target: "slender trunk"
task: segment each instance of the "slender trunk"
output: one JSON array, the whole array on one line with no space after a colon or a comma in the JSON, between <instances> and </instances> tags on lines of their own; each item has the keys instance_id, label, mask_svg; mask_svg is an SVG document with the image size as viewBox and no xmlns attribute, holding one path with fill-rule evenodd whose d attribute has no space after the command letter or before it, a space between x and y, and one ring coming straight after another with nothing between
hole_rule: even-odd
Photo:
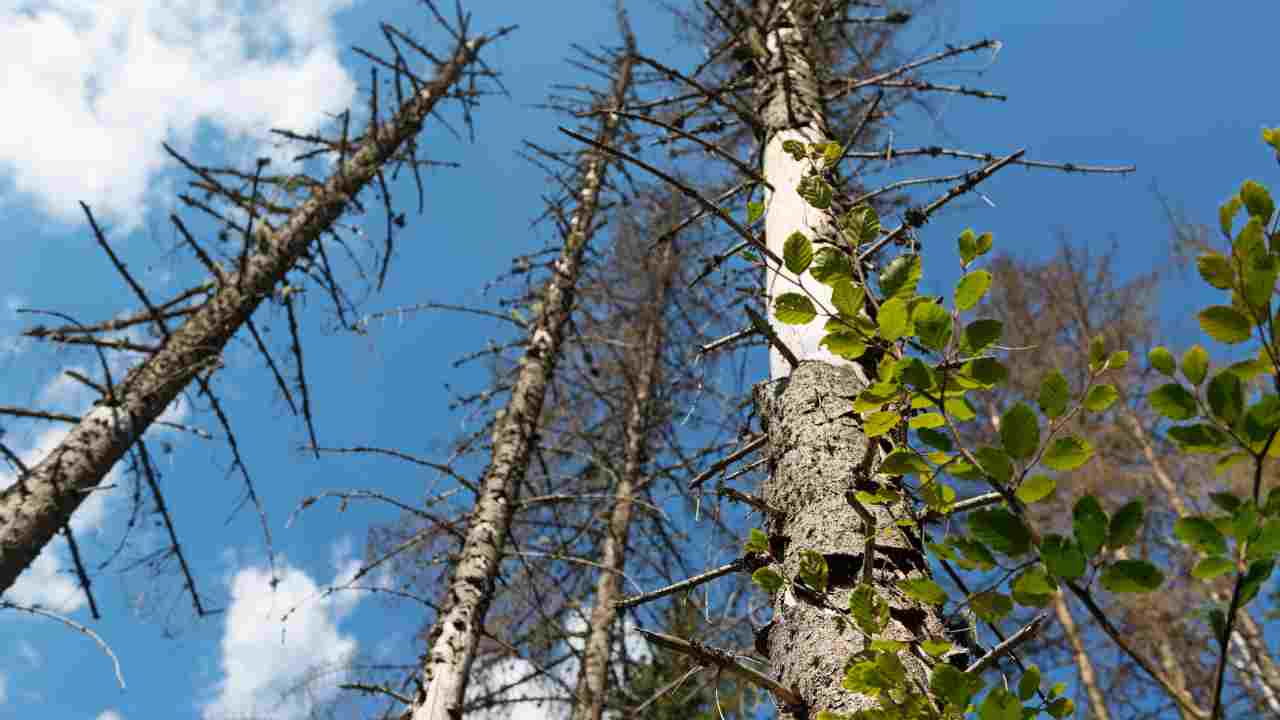
<instances>
[{"instance_id":1,"label":"slender trunk","mask_svg":"<svg viewBox=\"0 0 1280 720\"><path fill-rule=\"evenodd\" d=\"M641 471L647 447L652 391L657 379L663 345L665 300L672 276L669 266L673 241L667 243L658 270L662 278L652 299L642 341L640 363L635 382L635 395L629 406L625 430L624 466L615 491L615 503L610 514L607 534L603 543L601 563L603 567L597 582L589 629L576 689L572 720L601 720L604 710L611 644L611 628L617 613L614 604L619 598L633 508L633 497L642 485Z\"/></svg>"},{"instance_id":2,"label":"slender trunk","mask_svg":"<svg viewBox=\"0 0 1280 720\"><path fill-rule=\"evenodd\" d=\"M462 548L452 574L442 609L429 636L430 647L422 666L422 687L427 688L412 711L413 720L456 720L461 717L468 675L474 660L511 521L513 507L526 472L549 381L559 356L585 249L588 243L608 162L605 155L593 150L587 152L580 174L577 206L571 217L566 241L542 294L541 304L530 329L527 349L519 364L508 404L495 422L492 459L482 481ZM619 63L609 101L611 107L621 107L631 85L632 53L628 52ZM610 112L603 116L597 140L606 144L613 138L620 124L619 116Z\"/></svg>"},{"instance_id":3,"label":"slender trunk","mask_svg":"<svg viewBox=\"0 0 1280 720\"><path fill-rule=\"evenodd\" d=\"M1095 720L1110 720L1104 696L1097 681L1097 677L1082 639L1072 616L1064 593L1056 593L1053 597L1054 611L1071 647L1074 661L1079 671L1080 679L1089 700L1089 716Z\"/></svg>"},{"instance_id":4,"label":"slender trunk","mask_svg":"<svg viewBox=\"0 0 1280 720\"><path fill-rule=\"evenodd\" d=\"M770 475L761 488L763 502L783 512L769 520L767 531L775 551L775 568L785 578L797 578L802 554L816 551L828 562L831 580L823 603L784 588L773 599L773 620L756 642L766 651L777 678L802 698L807 715L785 708L780 717L814 717L821 710L848 713L878 706L880 699L847 691L841 684L846 661L866 646L865 638L829 608L847 608L858 583L855 568L862 564L867 529L847 498L857 482L869 480L877 454L850 408L854 397L868 383L864 368L822 349L823 317L803 326L774 323L772 329L801 362L794 370L777 350L771 350L771 382L756 385L755 404L769 437ZM825 215L809 206L796 190L809 165L783 151L783 142L820 143L830 141L811 56L814 2L761 0L757 5L755 26L762 29L767 61L757 69L759 103L764 134L763 173L772 190L768 195L765 224L767 245L781 258L786 239L796 231L814 240L825 228ZM892 587L898 579L928 572L919 545L908 541L905 533L889 531L876 537L878 560L891 554L895 562L876 562L873 589L890 606L892 619L879 637L901 640L942 635L942 624L933 608L910 601ZM769 268L766 283L769 301L802 285L816 302L831 308L831 289L804 272L799 278L781 268ZM900 505L870 507L879 529L890 529L906 510ZM928 686L927 668L913 657L903 653L909 683L922 690Z\"/></svg>"},{"instance_id":5,"label":"slender trunk","mask_svg":"<svg viewBox=\"0 0 1280 720\"><path fill-rule=\"evenodd\" d=\"M290 271L388 161L418 134L426 118L449 92L489 38L483 36L459 44L433 80L399 109L394 118L376 128L307 200L294 210L281 228L271 231L260 224L253 252L235 273L225 273L215 294L170 334L160 349L134 368L113 389L113 397L99 400L44 459L16 483L0 493L0 592L7 591L101 480L198 373L216 367L223 348Z\"/></svg>"}]
</instances>

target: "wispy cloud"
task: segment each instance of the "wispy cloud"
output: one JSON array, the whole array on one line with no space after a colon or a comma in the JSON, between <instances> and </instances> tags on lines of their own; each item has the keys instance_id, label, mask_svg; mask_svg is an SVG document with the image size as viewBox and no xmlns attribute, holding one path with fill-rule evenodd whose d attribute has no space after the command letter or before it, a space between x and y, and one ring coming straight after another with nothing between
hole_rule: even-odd
<instances>
[{"instance_id":1,"label":"wispy cloud","mask_svg":"<svg viewBox=\"0 0 1280 720\"><path fill-rule=\"evenodd\" d=\"M274 154L261 147L271 127L285 127L303 132L321 127L328 113L340 112L352 102L356 83L339 63L333 18L355 0L120 0L106 3L77 0L20 0L0 10L0 80L9 107L22 110L7 114L0 140L0 191L10 186L42 212L69 224L81 222L80 200L90 204L97 215L125 232L140 225L148 202L160 193L154 179L168 162L160 143L166 140L185 150L207 138L262 155Z\"/></svg>"}]
</instances>

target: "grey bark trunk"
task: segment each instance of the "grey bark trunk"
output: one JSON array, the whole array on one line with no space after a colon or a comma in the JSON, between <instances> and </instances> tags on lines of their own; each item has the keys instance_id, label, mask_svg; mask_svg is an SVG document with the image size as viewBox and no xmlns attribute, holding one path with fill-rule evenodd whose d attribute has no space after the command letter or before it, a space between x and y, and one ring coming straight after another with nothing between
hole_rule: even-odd
<instances>
[{"instance_id":1,"label":"grey bark trunk","mask_svg":"<svg viewBox=\"0 0 1280 720\"><path fill-rule=\"evenodd\" d=\"M861 564L865 538L863 522L845 497L858 481L869 480L878 452L869 444L851 402L868 381L861 365L842 359L819 346L825 321L821 314L811 324L797 326L773 322L772 329L802 363L794 370L777 350L771 350L771 382L756 386L756 408L768 431L771 472L761 491L763 502L783 513L770 519L767 529L780 573L785 578L797 578L802 550L822 553L832 572L832 584L821 605L786 588L773 599L773 619L761 640L777 678L800 695L810 718L823 710L847 713L878 706L875 698L849 692L840 685L846 660L864 648L865 640L834 608L847 608L858 581L853 569ZM759 99L765 131L764 174L773 191L767 197L765 224L767 246L781 258L786 237L797 231L814 240L826 230L826 215L809 206L796 189L809 164L795 160L781 148L786 140L817 144L830 140L811 55L814 3L803 0L759 0L756 27L765 28L766 67L757 69ZM944 636L936 611L902 596L895 581L927 572L922 552L897 531L878 535L873 581L877 594L890 605L892 619L883 637L897 639ZM802 285L818 307L831 308L831 288L816 281L807 271L798 277L781 268L769 268L765 279L769 301ZM903 652L909 682L920 688L928 688L928 669L920 662ZM878 528L887 529L906 513L904 507L872 506Z\"/></svg>"},{"instance_id":2,"label":"grey bark trunk","mask_svg":"<svg viewBox=\"0 0 1280 720\"><path fill-rule=\"evenodd\" d=\"M620 599L622 574L624 569L635 494L643 484L641 474L644 458L647 454L647 441L650 417L650 402L660 366L664 334L664 309L671 276L669 269L671 246L669 241L659 266L662 279L654 296L645 325L639 369L636 375L635 395L629 406L625 429L624 466L614 493L615 503L610 513L607 533L603 544L601 562L603 567L597 582L589 629L576 689L572 720L601 720L605 705L611 645L611 630L617 614L614 604Z\"/></svg>"},{"instance_id":3,"label":"grey bark trunk","mask_svg":"<svg viewBox=\"0 0 1280 720\"><path fill-rule=\"evenodd\" d=\"M525 476L548 385L561 350L564 330L570 317L573 295L594 218L608 160L600 151L588 151L582 168L578 201L561 254L554 265L530 331L527 349L520 362L509 403L494 424L492 459L482 481L459 557L454 567L442 609L429 636L430 647L422 665L422 687L427 688L412 711L413 720L455 720L461 717L468 675L473 664L512 517L513 506ZM630 87L632 62L630 54L622 60L616 73L610 99L613 107L620 107ZM621 118L611 113L604 115L597 140L607 144L616 133Z\"/></svg>"},{"instance_id":4,"label":"grey bark trunk","mask_svg":"<svg viewBox=\"0 0 1280 720\"><path fill-rule=\"evenodd\" d=\"M432 81L399 109L395 117L382 125L292 214L280 230L259 227L257 249L238 272L227 274L215 294L173 332L158 351L133 368L115 390L114 399L104 399L89 410L58 445L24 477L0 493L0 592L7 591L112 467L141 436L198 372L214 367L225 345L331 224L341 216L350 201L375 177L379 169L419 132L425 120L489 38L480 37L459 45Z\"/></svg>"}]
</instances>

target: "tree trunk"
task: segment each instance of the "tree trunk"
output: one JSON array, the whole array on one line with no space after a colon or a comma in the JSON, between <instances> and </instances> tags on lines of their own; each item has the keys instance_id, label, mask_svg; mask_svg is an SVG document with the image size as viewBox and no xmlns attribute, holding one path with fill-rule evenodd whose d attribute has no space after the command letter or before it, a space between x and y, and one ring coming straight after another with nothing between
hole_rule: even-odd
<instances>
[{"instance_id":1,"label":"tree trunk","mask_svg":"<svg viewBox=\"0 0 1280 720\"><path fill-rule=\"evenodd\" d=\"M1070 644L1074 661L1079 671L1081 683L1084 687L1089 701L1089 716L1095 720L1110 720L1104 695L1097 681L1097 677L1082 638L1071 614L1065 594L1060 592L1053 595L1054 611Z\"/></svg>"},{"instance_id":2,"label":"tree trunk","mask_svg":"<svg viewBox=\"0 0 1280 720\"><path fill-rule=\"evenodd\" d=\"M869 480L879 453L866 437L851 402L868 383L866 370L821 348L824 319L822 315L807 325L772 324L772 329L801 362L794 370L776 349L770 349L771 382L756 386L756 406L769 437L770 474L761 491L763 502L782 512L769 520L767 527L777 571L786 579L796 579L804 551L821 553L829 568L831 582L820 601L787 586L773 597L773 618L758 640L779 680L803 698L805 715L784 710L781 717L813 717L821 710L849 713L878 706L880 699L847 691L841 683L846 662L867 645L865 638L837 609L847 608L857 585L866 540L864 522L847 500L857 482ZM783 142L822 143L830 140L810 53L814 3L799 1L759 1L755 26L763 28L767 62L757 70L757 91L764 134L763 171L772 191L767 196L765 227L768 248L781 258L785 241L795 231L815 240L828 225L824 214L809 206L796 190L809 165L783 151ZM906 598L893 586L897 580L927 572L921 549L892 528L906 508L891 505L869 507L883 533L878 534L873 590L891 608L891 620L880 637L901 640L943 636L942 624L934 610ZM799 281L818 306L831 308L831 289L804 272L799 278L782 268L770 268L765 281L771 308L777 295L796 291ZM912 686L928 687L928 668L904 651L901 657Z\"/></svg>"},{"instance_id":3,"label":"tree trunk","mask_svg":"<svg viewBox=\"0 0 1280 720\"><path fill-rule=\"evenodd\" d=\"M601 720L605 705L611 645L611 629L617 613L614 604L619 600L635 494L643 484L641 475L644 459L648 453L647 440L651 415L650 402L660 366L663 346L664 314L667 293L673 274L668 266L672 255L672 240L666 244L658 270L662 278L646 312L640 362L634 386L635 395L629 405L625 430L624 466L615 491L615 503L610 513L607 534L604 540L601 560L602 570L599 576L575 696L572 720Z\"/></svg>"},{"instance_id":4,"label":"tree trunk","mask_svg":"<svg viewBox=\"0 0 1280 720\"><path fill-rule=\"evenodd\" d=\"M475 655L512 518L512 510L527 469L549 381L559 356L586 245L590 238L608 160L601 152L587 151L580 175L577 206L571 217L565 243L542 294L541 304L530 329L527 349L518 366L517 378L507 405L494 424L492 460L484 476L458 560L455 565L442 609L429 636L430 647L422 665L422 685L425 689L412 713L413 720L456 720L461 717L467 680ZM617 67L609 104L620 108L631 85L632 54L628 52ZM603 117L597 141L608 144L618 130L620 117L610 112Z\"/></svg>"},{"instance_id":5,"label":"tree trunk","mask_svg":"<svg viewBox=\"0 0 1280 720\"><path fill-rule=\"evenodd\" d=\"M293 210L283 227L273 231L259 224L254 251L240 269L221 278L218 291L168 337L160 349L134 368L113 389L113 397L99 400L39 464L0 494L0 592L8 590L106 474L172 402L198 372L215 368L225 345L328 228L342 215L348 204L420 130L423 123L460 77L489 38L483 36L459 44L431 82L401 107L394 118L376 128L302 205Z\"/></svg>"}]
</instances>

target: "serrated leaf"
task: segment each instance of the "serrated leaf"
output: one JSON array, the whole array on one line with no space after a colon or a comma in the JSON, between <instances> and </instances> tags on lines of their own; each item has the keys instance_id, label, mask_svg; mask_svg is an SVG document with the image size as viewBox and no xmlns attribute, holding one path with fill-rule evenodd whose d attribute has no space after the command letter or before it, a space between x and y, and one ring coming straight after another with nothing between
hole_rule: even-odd
<instances>
[{"instance_id":1,"label":"serrated leaf","mask_svg":"<svg viewBox=\"0 0 1280 720\"><path fill-rule=\"evenodd\" d=\"M909 319L907 302L903 298L897 297L889 300L881 305L877 318L880 336L885 340L891 342L898 340L907 333Z\"/></svg>"},{"instance_id":2,"label":"serrated leaf","mask_svg":"<svg viewBox=\"0 0 1280 720\"><path fill-rule=\"evenodd\" d=\"M1232 288L1234 280L1234 270L1230 261L1224 256L1215 252L1208 252L1200 255L1197 259L1197 268L1202 278L1211 286L1218 289L1227 290Z\"/></svg>"},{"instance_id":3,"label":"serrated leaf","mask_svg":"<svg viewBox=\"0 0 1280 720\"><path fill-rule=\"evenodd\" d=\"M879 283L882 295L886 298L904 297L908 298L914 296L922 273L920 255L912 254L897 257L888 264L879 276Z\"/></svg>"},{"instance_id":4,"label":"serrated leaf","mask_svg":"<svg viewBox=\"0 0 1280 720\"><path fill-rule=\"evenodd\" d=\"M912 323L914 324L916 336L925 347L937 351L942 351L950 341L953 330L952 318L948 312L938 304L930 302L924 302L916 306L912 314Z\"/></svg>"},{"instance_id":5,"label":"serrated leaf","mask_svg":"<svg viewBox=\"0 0 1280 720\"><path fill-rule=\"evenodd\" d=\"M1039 447L1040 435L1036 413L1026 403L1017 403L1002 415L999 427L1000 438L1006 453L1015 460L1024 460L1031 457Z\"/></svg>"},{"instance_id":6,"label":"serrated leaf","mask_svg":"<svg viewBox=\"0 0 1280 720\"><path fill-rule=\"evenodd\" d=\"M863 431L866 436L870 438L877 437L890 431L900 423L901 417L898 413L889 411L880 411L869 414L863 424Z\"/></svg>"},{"instance_id":7,"label":"serrated leaf","mask_svg":"<svg viewBox=\"0 0 1280 720\"><path fill-rule=\"evenodd\" d=\"M865 301L865 292L863 288L855 285L847 279L840 279L833 284L832 302L840 314L851 317L856 317L862 308Z\"/></svg>"},{"instance_id":8,"label":"serrated leaf","mask_svg":"<svg viewBox=\"0 0 1280 720\"><path fill-rule=\"evenodd\" d=\"M1108 409L1118 398L1119 394L1114 385L1108 384L1097 384L1090 388L1083 402L1086 409L1095 412L1102 412Z\"/></svg>"},{"instance_id":9,"label":"serrated leaf","mask_svg":"<svg viewBox=\"0 0 1280 720\"><path fill-rule=\"evenodd\" d=\"M1038 402L1042 412L1050 419L1055 419L1065 413L1070 397L1070 389L1066 377L1059 370L1054 370L1046 375L1041 382L1039 393Z\"/></svg>"},{"instance_id":10,"label":"serrated leaf","mask_svg":"<svg viewBox=\"0 0 1280 720\"><path fill-rule=\"evenodd\" d=\"M824 347L832 353L847 360L856 360L864 355L867 347L865 341L857 334L845 332L836 332L826 334L820 342L818 347Z\"/></svg>"},{"instance_id":11,"label":"serrated leaf","mask_svg":"<svg viewBox=\"0 0 1280 720\"><path fill-rule=\"evenodd\" d=\"M1199 413L1194 395L1179 383L1167 383L1148 394L1148 402L1157 413L1172 420L1185 420L1195 418Z\"/></svg>"},{"instance_id":12,"label":"serrated leaf","mask_svg":"<svg viewBox=\"0 0 1280 720\"><path fill-rule=\"evenodd\" d=\"M993 276L985 270L978 270L970 273L961 278L957 285L955 293L955 306L961 310L968 310L976 306L989 289Z\"/></svg>"},{"instance_id":13,"label":"serrated leaf","mask_svg":"<svg viewBox=\"0 0 1280 720\"><path fill-rule=\"evenodd\" d=\"M1210 337L1225 344L1237 344L1247 341L1251 336L1251 324L1247 317L1231 306L1210 306L1198 314L1201 329Z\"/></svg>"},{"instance_id":14,"label":"serrated leaf","mask_svg":"<svg viewBox=\"0 0 1280 720\"><path fill-rule=\"evenodd\" d=\"M1084 575L1087 565L1087 558L1079 545L1064 536L1056 534L1051 534L1044 537L1040 547L1041 557L1049 572L1055 576L1067 579L1075 579Z\"/></svg>"},{"instance_id":15,"label":"serrated leaf","mask_svg":"<svg viewBox=\"0 0 1280 720\"><path fill-rule=\"evenodd\" d=\"M1149 351L1148 358L1150 365L1158 371L1167 376L1172 377L1176 371L1176 365L1175 360L1171 352L1166 348L1162 346L1158 346L1153 348Z\"/></svg>"},{"instance_id":16,"label":"serrated leaf","mask_svg":"<svg viewBox=\"0 0 1280 720\"><path fill-rule=\"evenodd\" d=\"M1000 321L992 319L979 319L968 324L964 329L961 336L961 351L967 355L977 355L1001 339L1003 329L1003 325Z\"/></svg>"},{"instance_id":17,"label":"serrated leaf","mask_svg":"<svg viewBox=\"0 0 1280 720\"><path fill-rule=\"evenodd\" d=\"M1136 540L1144 522L1144 504L1142 500L1135 499L1121 507L1111 518L1108 531L1107 544L1110 548L1117 549L1129 545Z\"/></svg>"},{"instance_id":18,"label":"serrated leaf","mask_svg":"<svg viewBox=\"0 0 1280 720\"><path fill-rule=\"evenodd\" d=\"M969 516L969 529L975 538L997 552L1013 557L1025 554L1030 548L1030 533L1017 517L1001 508L974 511Z\"/></svg>"},{"instance_id":19,"label":"serrated leaf","mask_svg":"<svg viewBox=\"0 0 1280 720\"><path fill-rule=\"evenodd\" d=\"M819 176L815 175L810 175L801 179L796 191L808 204L816 209L823 210L829 208L831 204L833 193L832 186Z\"/></svg>"},{"instance_id":20,"label":"serrated leaf","mask_svg":"<svg viewBox=\"0 0 1280 720\"><path fill-rule=\"evenodd\" d=\"M1221 557L1206 557L1198 562L1192 570L1191 573L1193 577L1204 581L1211 580L1233 570L1234 565L1231 561Z\"/></svg>"},{"instance_id":21,"label":"serrated leaf","mask_svg":"<svg viewBox=\"0 0 1280 720\"><path fill-rule=\"evenodd\" d=\"M1163 573L1154 565L1146 560L1118 560L1103 570L1100 577L1100 584L1109 591L1117 593L1147 593L1158 589L1164 580Z\"/></svg>"},{"instance_id":22,"label":"serrated leaf","mask_svg":"<svg viewBox=\"0 0 1280 720\"><path fill-rule=\"evenodd\" d=\"M1183 354L1182 363L1182 370L1184 375L1192 384L1197 386L1201 384L1206 376L1209 365L1209 355L1203 346L1195 344Z\"/></svg>"},{"instance_id":23,"label":"serrated leaf","mask_svg":"<svg viewBox=\"0 0 1280 720\"><path fill-rule=\"evenodd\" d=\"M1236 374L1228 370L1218 372L1209 383L1207 390L1207 399L1213 415L1227 425L1232 425L1240 417L1244 410L1244 385Z\"/></svg>"},{"instance_id":24,"label":"serrated leaf","mask_svg":"<svg viewBox=\"0 0 1280 720\"><path fill-rule=\"evenodd\" d=\"M776 297L775 303L775 317L782 323L796 325L802 325L811 322L816 316L816 310L809 298L798 293L786 293Z\"/></svg>"},{"instance_id":25,"label":"serrated leaf","mask_svg":"<svg viewBox=\"0 0 1280 720\"><path fill-rule=\"evenodd\" d=\"M1085 464L1093 456L1093 447L1086 441L1074 436L1067 436L1055 439L1043 456L1041 462L1049 468L1063 472L1073 470Z\"/></svg>"},{"instance_id":26,"label":"serrated leaf","mask_svg":"<svg viewBox=\"0 0 1280 720\"><path fill-rule=\"evenodd\" d=\"M847 255L838 249L828 246L824 246L815 251L812 263L809 268L810 275L819 282L828 286L833 286L841 279L853 281L854 276L853 267Z\"/></svg>"},{"instance_id":27,"label":"serrated leaf","mask_svg":"<svg viewBox=\"0 0 1280 720\"><path fill-rule=\"evenodd\" d=\"M1197 516L1191 516L1178 519L1174 525L1174 536L1185 544L1205 554L1218 556L1225 555L1227 550L1226 540L1215 524L1205 517Z\"/></svg>"},{"instance_id":28,"label":"serrated leaf","mask_svg":"<svg viewBox=\"0 0 1280 720\"><path fill-rule=\"evenodd\" d=\"M812 242L802 233L796 230L784 241L784 264L789 271L797 275L803 273L810 265L813 259Z\"/></svg>"},{"instance_id":29,"label":"serrated leaf","mask_svg":"<svg viewBox=\"0 0 1280 720\"><path fill-rule=\"evenodd\" d=\"M1046 475L1034 475L1024 480L1014 494L1023 502L1029 504L1037 502L1051 496L1056 488L1056 479Z\"/></svg>"},{"instance_id":30,"label":"serrated leaf","mask_svg":"<svg viewBox=\"0 0 1280 720\"><path fill-rule=\"evenodd\" d=\"M909 597L923 603L938 605L945 603L947 599L946 592L935 582L927 578L917 578L900 580L897 585L900 590Z\"/></svg>"},{"instance_id":31,"label":"serrated leaf","mask_svg":"<svg viewBox=\"0 0 1280 720\"><path fill-rule=\"evenodd\" d=\"M1078 500L1073 508L1072 519L1072 527L1076 540L1085 554L1090 557L1096 555L1106 541L1108 530L1108 518L1097 499L1091 495L1085 495Z\"/></svg>"},{"instance_id":32,"label":"serrated leaf","mask_svg":"<svg viewBox=\"0 0 1280 720\"><path fill-rule=\"evenodd\" d=\"M877 593L873 586L866 584L860 584L850 595L850 612L859 628L869 635L879 634L889 622L889 606Z\"/></svg>"}]
</instances>

